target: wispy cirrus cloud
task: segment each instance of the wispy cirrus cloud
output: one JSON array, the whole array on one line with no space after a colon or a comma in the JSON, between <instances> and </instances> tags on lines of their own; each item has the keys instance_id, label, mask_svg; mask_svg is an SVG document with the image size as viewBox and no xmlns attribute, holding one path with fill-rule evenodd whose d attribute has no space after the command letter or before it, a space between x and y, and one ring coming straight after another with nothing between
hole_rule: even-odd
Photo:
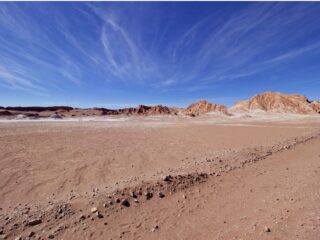
<instances>
[{"instance_id":1,"label":"wispy cirrus cloud","mask_svg":"<svg viewBox=\"0 0 320 240\"><path fill-rule=\"evenodd\" d=\"M0 3L0 85L12 88L44 92L67 86L76 89L85 88L89 85L100 85L103 81L115 85L119 83L143 86L147 88L166 91L179 89L187 92L200 91L215 86L217 82L237 80L258 74L280 65L287 64L293 59L310 54L316 54L320 46L320 36L313 33L320 31L317 14L320 10L319 4L313 3L237 3L236 7L229 5L224 6L210 3L199 10L187 7L182 3L21 3ZM204 13L196 14L198 10ZM205 11L207 7L211 11Z\"/></svg>"}]
</instances>

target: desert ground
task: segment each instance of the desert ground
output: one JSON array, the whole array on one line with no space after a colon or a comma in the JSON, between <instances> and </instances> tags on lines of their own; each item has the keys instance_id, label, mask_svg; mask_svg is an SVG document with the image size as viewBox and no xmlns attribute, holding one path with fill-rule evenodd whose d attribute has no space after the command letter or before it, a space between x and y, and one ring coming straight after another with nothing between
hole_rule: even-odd
<instances>
[{"instance_id":1,"label":"desert ground","mask_svg":"<svg viewBox=\"0 0 320 240\"><path fill-rule=\"evenodd\" d=\"M320 116L282 115L226 117L214 115L207 115L194 118L173 116L145 117L110 117L57 120L0 120L0 236L4 239L201 239L299 239L318 240L320 235Z\"/></svg>"}]
</instances>

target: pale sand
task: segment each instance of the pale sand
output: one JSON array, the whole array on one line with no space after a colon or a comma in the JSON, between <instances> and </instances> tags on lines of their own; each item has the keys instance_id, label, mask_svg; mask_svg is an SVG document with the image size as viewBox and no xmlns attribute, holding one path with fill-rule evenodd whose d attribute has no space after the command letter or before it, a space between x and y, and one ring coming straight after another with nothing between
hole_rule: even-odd
<instances>
[{"instance_id":1,"label":"pale sand","mask_svg":"<svg viewBox=\"0 0 320 240\"><path fill-rule=\"evenodd\" d=\"M252 119L237 118L229 119L206 116L202 118L193 119L179 118L135 118L106 121L101 121L7 122L0 123L0 212L0 227L4 226L9 238L13 238L19 234L25 236L32 228L39 235L46 239L49 233L60 224L68 225L67 229L60 230L54 235L59 239L116 239L120 237L126 239L304 239L317 239L320 233L320 187L320 141L318 137L320 126L320 119L315 117L278 119L266 122L266 118ZM109 211L102 207L103 202L107 202L106 194L110 194L117 189L121 190L129 186L143 186L144 182L155 182L167 173L174 175L192 173L199 171L215 173L222 170L220 177L208 177L204 184L193 184L171 191L162 199L156 198L119 211L114 207ZM5 224L4 216L13 215L13 207L26 204L32 208L37 206L43 210L47 209L48 201L70 203L70 208L76 213L59 220L53 220L48 212L50 223L24 229L7 230L15 221L24 220L28 216L13 218L12 222ZM86 214L90 214L91 203L103 209L104 219L86 220L85 228L82 223L73 225L74 219L79 220L79 208ZM273 154L238 168L239 164L253 156L260 156L271 150ZM304 143L299 143L287 149L276 152L290 140L295 141L302 138ZM265 233L262 228L267 224L271 229L271 233ZM151 231L153 225L159 225L159 229ZM309 140L303 138L311 135L316 138ZM182 194L187 194L187 199L182 199ZM216 160L222 158L222 163Z\"/></svg>"}]
</instances>

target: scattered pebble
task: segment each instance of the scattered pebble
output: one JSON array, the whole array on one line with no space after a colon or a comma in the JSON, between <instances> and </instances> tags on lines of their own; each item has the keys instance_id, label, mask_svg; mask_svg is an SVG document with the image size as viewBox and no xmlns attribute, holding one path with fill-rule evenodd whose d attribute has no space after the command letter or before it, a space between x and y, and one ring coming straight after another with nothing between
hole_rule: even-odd
<instances>
[{"instance_id":1,"label":"scattered pebble","mask_svg":"<svg viewBox=\"0 0 320 240\"><path fill-rule=\"evenodd\" d=\"M162 180L166 182L170 182L172 180L172 176L170 175L166 175L168 176L164 176L163 175Z\"/></svg>"},{"instance_id":2,"label":"scattered pebble","mask_svg":"<svg viewBox=\"0 0 320 240\"><path fill-rule=\"evenodd\" d=\"M97 207L93 207L92 209L91 207L91 212L93 213L97 212Z\"/></svg>"},{"instance_id":3,"label":"scattered pebble","mask_svg":"<svg viewBox=\"0 0 320 240\"><path fill-rule=\"evenodd\" d=\"M32 219L34 220L30 220L27 224L29 226L34 226L42 223L42 220L40 219Z\"/></svg>"},{"instance_id":4,"label":"scattered pebble","mask_svg":"<svg viewBox=\"0 0 320 240\"><path fill-rule=\"evenodd\" d=\"M98 218L103 218L103 215L98 211L97 210L96 215Z\"/></svg>"},{"instance_id":5,"label":"scattered pebble","mask_svg":"<svg viewBox=\"0 0 320 240\"><path fill-rule=\"evenodd\" d=\"M166 196L162 193L162 192L158 192L157 194L159 198L162 198Z\"/></svg>"},{"instance_id":6,"label":"scattered pebble","mask_svg":"<svg viewBox=\"0 0 320 240\"><path fill-rule=\"evenodd\" d=\"M146 194L143 195L145 195L147 200L151 199L153 197L153 193L148 191L144 193Z\"/></svg>"},{"instance_id":7,"label":"scattered pebble","mask_svg":"<svg viewBox=\"0 0 320 240\"><path fill-rule=\"evenodd\" d=\"M48 237L49 239L53 239L54 237L53 233L52 235L51 233Z\"/></svg>"},{"instance_id":8,"label":"scattered pebble","mask_svg":"<svg viewBox=\"0 0 320 240\"><path fill-rule=\"evenodd\" d=\"M264 231L265 232L271 232L271 229L269 227L265 226Z\"/></svg>"},{"instance_id":9,"label":"scattered pebble","mask_svg":"<svg viewBox=\"0 0 320 240\"><path fill-rule=\"evenodd\" d=\"M135 192L131 191L130 194L131 197L133 198L137 198L137 196Z\"/></svg>"},{"instance_id":10,"label":"scattered pebble","mask_svg":"<svg viewBox=\"0 0 320 240\"><path fill-rule=\"evenodd\" d=\"M130 204L128 200L127 199L123 199L121 202L121 205L126 207L130 207Z\"/></svg>"},{"instance_id":11,"label":"scattered pebble","mask_svg":"<svg viewBox=\"0 0 320 240\"><path fill-rule=\"evenodd\" d=\"M159 226L157 225L150 230L153 232L155 232L158 228L159 230Z\"/></svg>"}]
</instances>

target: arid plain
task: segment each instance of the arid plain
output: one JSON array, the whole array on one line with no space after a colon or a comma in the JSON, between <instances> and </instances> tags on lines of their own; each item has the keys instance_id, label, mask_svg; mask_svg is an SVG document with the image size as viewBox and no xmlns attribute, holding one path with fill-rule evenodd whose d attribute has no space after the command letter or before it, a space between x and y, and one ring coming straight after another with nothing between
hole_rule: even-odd
<instances>
[{"instance_id":1,"label":"arid plain","mask_svg":"<svg viewBox=\"0 0 320 240\"><path fill-rule=\"evenodd\" d=\"M110 117L102 121L93 120L71 121L54 120L50 121L1 121L0 126L0 157L1 161L0 188L0 225L3 238L12 239L120 239L318 239L320 232L320 138L320 120L319 116L289 115L269 115L250 117L230 117L207 115L192 118L175 116L141 117Z\"/></svg>"}]
</instances>

